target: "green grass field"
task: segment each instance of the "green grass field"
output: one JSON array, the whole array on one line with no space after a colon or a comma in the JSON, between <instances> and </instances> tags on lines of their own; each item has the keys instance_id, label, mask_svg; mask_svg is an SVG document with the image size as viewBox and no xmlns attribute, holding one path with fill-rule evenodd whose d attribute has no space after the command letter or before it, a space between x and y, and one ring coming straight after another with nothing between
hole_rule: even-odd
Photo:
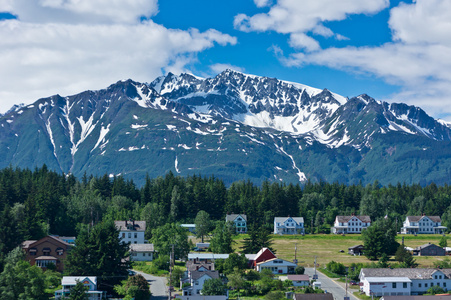
<instances>
[{"instance_id":1,"label":"green grass field","mask_svg":"<svg viewBox=\"0 0 451 300\"><path fill-rule=\"evenodd\" d=\"M300 264L309 267L313 266L315 257L317 257L317 263L321 266L323 266L332 260L348 265L361 262L365 263L370 261L364 256L352 256L347 254L348 248L352 246L358 245L363 243L360 234L349 234L344 236L328 234L315 234L302 236L298 235L294 236L285 236L273 235L273 247L276 251L276 255L281 258L289 260L293 260L295 256L295 246L297 246L297 258ZM404 245L414 248L429 242L438 245L441 235L420 235L416 236L404 235ZM434 267L437 261L443 260L445 257L415 257L419 267ZM246 235L240 235L235 238L234 248L238 253ZM400 244L403 235L398 235L397 240ZM340 253L341 249L345 253Z\"/></svg>"}]
</instances>

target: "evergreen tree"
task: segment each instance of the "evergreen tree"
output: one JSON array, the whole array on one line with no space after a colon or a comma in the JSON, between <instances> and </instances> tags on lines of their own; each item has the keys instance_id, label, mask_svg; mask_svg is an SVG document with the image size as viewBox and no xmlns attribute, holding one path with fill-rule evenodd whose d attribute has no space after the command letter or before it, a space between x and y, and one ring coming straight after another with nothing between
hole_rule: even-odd
<instances>
[{"instance_id":1,"label":"evergreen tree","mask_svg":"<svg viewBox=\"0 0 451 300\"><path fill-rule=\"evenodd\" d=\"M70 289L70 293L68 299L71 300L88 300L88 295L86 292L90 289L78 280L76 284L73 288Z\"/></svg>"},{"instance_id":2,"label":"evergreen tree","mask_svg":"<svg viewBox=\"0 0 451 300\"><path fill-rule=\"evenodd\" d=\"M65 266L67 274L75 276L95 276L99 277L99 285L101 289L112 291L112 287L122 279L127 277L130 266L130 262L125 259L129 256L128 249L128 244L120 240L118 231L112 221L100 223L91 228L84 226L77 238L77 246L70 251L67 257Z\"/></svg>"},{"instance_id":3,"label":"evergreen tree","mask_svg":"<svg viewBox=\"0 0 451 300\"><path fill-rule=\"evenodd\" d=\"M440 239L439 244L440 247L444 248L448 246L447 239L447 237L446 236L442 236Z\"/></svg>"},{"instance_id":4,"label":"evergreen tree","mask_svg":"<svg viewBox=\"0 0 451 300\"><path fill-rule=\"evenodd\" d=\"M232 243L233 243L232 236L231 232L224 221L218 221L215 230L213 231L213 235L210 241L210 250L214 253L229 253L233 252Z\"/></svg>"},{"instance_id":5,"label":"evergreen tree","mask_svg":"<svg viewBox=\"0 0 451 300\"><path fill-rule=\"evenodd\" d=\"M267 227L263 225L263 226L258 227L255 225L251 225L248 233L248 237L244 238L243 246L242 249L244 253L256 253L263 248L269 248L271 251L276 252L271 248L272 242L272 238L269 231Z\"/></svg>"},{"instance_id":6,"label":"evergreen tree","mask_svg":"<svg viewBox=\"0 0 451 300\"><path fill-rule=\"evenodd\" d=\"M175 258L181 259L186 258L189 251L191 247L188 241L188 236L187 231L178 224L173 223L169 223L152 230L152 237L151 241L154 245L155 249L159 252L160 255L169 255L171 251L173 244L174 246L175 254Z\"/></svg>"}]
</instances>

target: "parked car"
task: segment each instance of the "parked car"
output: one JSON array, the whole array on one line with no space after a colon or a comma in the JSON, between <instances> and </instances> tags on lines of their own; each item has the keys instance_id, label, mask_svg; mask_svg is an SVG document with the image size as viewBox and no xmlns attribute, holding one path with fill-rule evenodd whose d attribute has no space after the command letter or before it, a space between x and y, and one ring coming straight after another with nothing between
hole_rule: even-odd
<instances>
[{"instance_id":1,"label":"parked car","mask_svg":"<svg viewBox=\"0 0 451 300\"><path fill-rule=\"evenodd\" d=\"M350 285L357 285L360 283L355 282L357 281L351 280L350 283Z\"/></svg>"}]
</instances>

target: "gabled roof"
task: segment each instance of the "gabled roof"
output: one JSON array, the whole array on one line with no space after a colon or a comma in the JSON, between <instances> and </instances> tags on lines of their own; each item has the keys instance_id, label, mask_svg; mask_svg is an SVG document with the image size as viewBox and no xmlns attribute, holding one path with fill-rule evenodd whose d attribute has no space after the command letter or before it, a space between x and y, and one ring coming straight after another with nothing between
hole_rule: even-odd
<instances>
[{"instance_id":1,"label":"gabled roof","mask_svg":"<svg viewBox=\"0 0 451 300\"><path fill-rule=\"evenodd\" d=\"M293 219L297 224L304 223L304 218L302 217L275 217L274 220L276 223L283 223L287 220L289 219Z\"/></svg>"},{"instance_id":2,"label":"gabled roof","mask_svg":"<svg viewBox=\"0 0 451 300\"><path fill-rule=\"evenodd\" d=\"M358 245L350 247L349 246L348 250L353 249L359 248L363 249L365 247L362 245Z\"/></svg>"},{"instance_id":3,"label":"gabled roof","mask_svg":"<svg viewBox=\"0 0 451 300\"><path fill-rule=\"evenodd\" d=\"M361 269L361 274L364 274L365 277L406 277L410 279L432 279L433 274L437 272L443 273L447 278L451 278L451 269L444 269L422 268L397 268L393 269L385 268L365 268Z\"/></svg>"},{"instance_id":4,"label":"gabled roof","mask_svg":"<svg viewBox=\"0 0 451 300\"><path fill-rule=\"evenodd\" d=\"M155 252L153 244L131 244L129 245L130 251L137 252Z\"/></svg>"},{"instance_id":5,"label":"gabled roof","mask_svg":"<svg viewBox=\"0 0 451 300\"><path fill-rule=\"evenodd\" d=\"M294 263L283 259L277 258L271 258L273 259L269 259L265 261L259 262L258 261L257 265L260 265L272 262L275 260L279 260L283 261L285 265L291 265L298 266Z\"/></svg>"},{"instance_id":6,"label":"gabled roof","mask_svg":"<svg viewBox=\"0 0 451 300\"><path fill-rule=\"evenodd\" d=\"M306 293L308 294L295 294L293 298L295 299L293 300L334 300L333 295L330 293L320 293L316 294L310 293Z\"/></svg>"},{"instance_id":7,"label":"gabled roof","mask_svg":"<svg viewBox=\"0 0 451 300\"><path fill-rule=\"evenodd\" d=\"M187 270L194 271L198 269L199 268L203 267L208 270L210 270L208 269L214 270L214 263L208 262L195 262L192 260L190 260L186 262L186 266Z\"/></svg>"},{"instance_id":8,"label":"gabled roof","mask_svg":"<svg viewBox=\"0 0 451 300\"><path fill-rule=\"evenodd\" d=\"M301 275L287 275L287 279L293 281L309 281L309 276L305 274Z\"/></svg>"},{"instance_id":9,"label":"gabled roof","mask_svg":"<svg viewBox=\"0 0 451 300\"><path fill-rule=\"evenodd\" d=\"M39 245L45 242L52 243L50 244L56 245L60 247L64 246L65 248L69 248L74 246L56 237L52 236L46 236L38 240L30 241L26 241L22 243L24 249L37 247Z\"/></svg>"},{"instance_id":10,"label":"gabled roof","mask_svg":"<svg viewBox=\"0 0 451 300\"><path fill-rule=\"evenodd\" d=\"M266 260L269 259L276 258L275 254L268 248L264 247L265 248L260 249L258 253L257 253L253 259L253 260L258 261L260 260L258 259L264 256L265 261Z\"/></svg>"},{"instance_id":11,"label":"gabled roof","mask_svg":"<svg viewBox=\"0 0 451 300\"><path fill-rule=\"evenodd\" d=\"M345 223L352 219L354 217L355 217L361 221L365 223L371 223L371 219L370 217L365 215L360 216L354 215L356 216L336 216L336 217L339 223L340 222Z\"/></svg>"},{"instance_id":12,"label":"gabled roof","mask_svg":"<svg viewBox=\"0 0 451 300\"><path fill-rule=\"evenodd\" d=\"M434 244L428 243L426 244L424 244L414 249L417 250L421 250L429 247L438 248L443 248Z\"/></svg>"},{"instance_id":13,"label":"gabled roof","mask_svg":"<svg viewBox=\"0 0 451 300\"><path fill-rule=\"evenodd\" d=\"M235 219L239 216L241 216L246 222L247 220L247 216L244 214L227 214L226 217L226 222L231 221L231 222L235 221Z\"/></svg>"},{"instance_id":14,"label":"gabled roof","mask_svg":"<svg viewBox=\"0 0 451 300\"><path fill-rule=\"evenodd\" d=\"M116 228L120 231L145 231L146 227L146 221L114 221ZM129 229L128 226L129 226L133 227L133 229Z\"/></svg>"},{"instance_id":15,"label":"gabled roof","mask_svg":"<svg viewBox=\"0 0 451 300\"><path fill-rule=\"evenodd\" d=\"M440 224L441 220L440 216L407 216L407 220L410 222L418 222L425 217L426 217L432 221Z\"/></svg>"},{"instance_id":16,"label":"gabled roof","mask_svg":"<svg viewBox=\"0 0 451 300\"><path fill-rule=\"evenodd\" d=\"M192 271L191 274L192 279L196 280L200 278L205 275L210 277L213 279L219 278L219 272L217 271Z\"/></svg>"},{"instance_id":17,"label":"gabled roof","mask_svg":"<svg viewBox=\"0 0 451 300\"><path fill-rule=\"evenodd\" d=\"M62 285L76 285L77 281L82 282L86 280L90 281L92 284L97 285L97 277L93 276L63 276L62 281Z\"/></svg>"}]
</instances>

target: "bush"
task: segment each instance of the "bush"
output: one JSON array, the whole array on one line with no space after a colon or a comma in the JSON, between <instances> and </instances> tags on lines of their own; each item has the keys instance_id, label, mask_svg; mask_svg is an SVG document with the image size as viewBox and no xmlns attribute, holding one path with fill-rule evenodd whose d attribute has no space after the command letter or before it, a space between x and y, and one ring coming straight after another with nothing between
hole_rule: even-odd
<instances>
[{"instance_id":1,"label":"bush","mask_svg":"<svg viewBox=\"0 0 451 300\"><path fill-rule=\"evenodd\" d=\"M326 268L331 272L340 275L345 275L346 273L346 269L344 265L340 263L334 261L330 261L326 266Z\"/></svg>"},{"instance_id":2,"label":"bush","mask_svg":"<svg viewBox=\"0 0 451 300\"><path fill-rule=\"evenodd\" d=\"M306 269L302 266L297 266L295 269L295 273L298 274L304 274L305 270Z\"/></svg>"}]
</instances>

